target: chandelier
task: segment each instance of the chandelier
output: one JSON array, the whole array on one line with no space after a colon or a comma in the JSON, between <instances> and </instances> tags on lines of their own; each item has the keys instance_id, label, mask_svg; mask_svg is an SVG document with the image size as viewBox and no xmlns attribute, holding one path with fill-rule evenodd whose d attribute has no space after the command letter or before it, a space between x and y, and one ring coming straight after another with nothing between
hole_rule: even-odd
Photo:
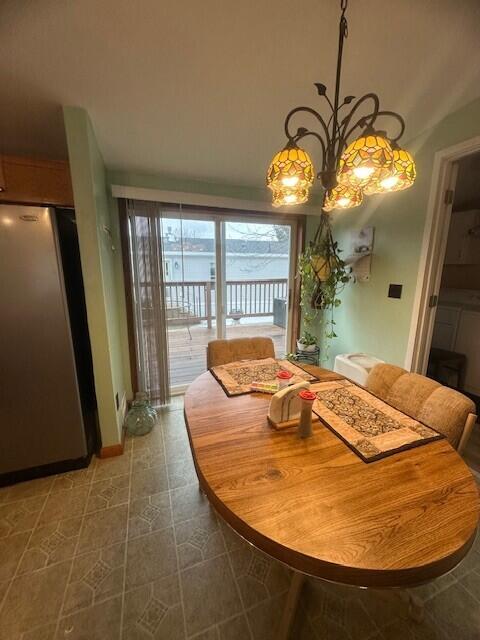
<instances>
[{"instance_id":1,"label":"chandelier","mask_svg":"<svg viewBox=\"0 0 480 640\"><path fill-rule=\"evenodd\" d=\"M327 93L326 85L315 83L318 93L327 103L329 112L326 119L315 109L304 106L293 108L286 117L284 127L287 140L286 146L274 156L267 173L267 186L273 191L273 206L293 205L306 202L315 177L320 180L324 191L323 210L344 209L358 206L362 203L364 196L406 189L413 184L416 176L415 162L409 152L401 148L398 142L404 133L405 125L403 118L397 112L380 110L379 97L374 93L368 93L358 99L348 94L340 103L340 81L344 42L348 35L346 12L348 0L340 0L341 14L339 25L339 38L335 90L333 104ZM321 152L320 171L316 174L309 155L298 143L309 136L319 141ZM308 114L318 120L319 130L315 131L300 126L294 133L291 127L292 118L300 113ZM377 122L380 118L380 122L393 121L396 135L388 135L385 129L377 129ZM368 110L368 114L358 117L361 109Z\"/></svg>"}]
</instances>

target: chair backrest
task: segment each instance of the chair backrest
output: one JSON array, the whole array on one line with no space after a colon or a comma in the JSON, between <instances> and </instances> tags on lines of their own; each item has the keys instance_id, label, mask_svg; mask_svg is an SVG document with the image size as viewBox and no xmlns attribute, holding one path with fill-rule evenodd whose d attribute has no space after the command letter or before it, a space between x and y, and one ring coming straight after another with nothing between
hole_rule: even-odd
<instances>
[{"instance_id":1,"label":"chair backrest","mask_svg":"<svg viewBox=\"0 0 480 640\"><path fill-rule=\"evenodd\" d=\"M459 449L464 447L467 439L463 437L466 426L470 431L473 426L476 408L472 400L455 390L444 386L437 382L419 374L410 373L400 367L387 364L377 364L371 371L367 379L366 388L389 404L410 416L426 424L444 435L453 446Z\"/></svg>"},{"instance_id":2,"label":"chair backrest","mask_svg":"<svg viewBox=\"0 0 480 640\"><path fill-rule=\"evenodd\" d=\"M254 337L252 338L241 338L226 340L215 340L208 343L207 348L207 368L230 363L235 361L260 359L270 357L275 357L274 345L271 338L263 337Z\"/></svg>"}]
</instances>

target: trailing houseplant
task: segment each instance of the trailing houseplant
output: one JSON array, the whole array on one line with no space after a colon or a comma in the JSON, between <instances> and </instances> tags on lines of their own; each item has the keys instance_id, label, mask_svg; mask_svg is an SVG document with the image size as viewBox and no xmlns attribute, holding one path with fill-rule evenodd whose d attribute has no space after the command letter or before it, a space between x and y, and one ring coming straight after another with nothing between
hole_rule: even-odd
<instances>
[{"instance_id":1,"label":"trailing houseplant","mask_svg":"<svg viewBox=\"0 0 480 640\"><path fill-rule=\"evenodd\" d=\"M306 333L321 311L322 316L324 335L327 341L337 336L334 329L335 325L334 311L341 303L339 295L350 279L346 266L340 256L341 251L333 238L328 214L322 213L319 225L314 238L300 255L298 261L298 275L301 279L301 304L303 311L303 322Z\"/></svg>"},{"instance_id":2,"label":"trailing houseplant","mask_svg":"<svg viewBox=\"0 0 480 640\"><path fill-rule=\"evenodd\" d=\"M314 351L317 347L317 337L305 330L302 335L297 341L297 348L299 352L305 352L310 353Z\"/></svg>"}]
</instances>

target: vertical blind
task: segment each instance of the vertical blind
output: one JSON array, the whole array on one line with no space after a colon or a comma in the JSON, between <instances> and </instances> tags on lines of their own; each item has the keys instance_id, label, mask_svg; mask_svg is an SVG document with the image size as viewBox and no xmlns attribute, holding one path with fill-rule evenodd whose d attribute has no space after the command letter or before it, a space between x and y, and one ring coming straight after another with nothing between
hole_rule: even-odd
<instances>
[{"instance_id":1,"label":"vertical blind","mask_svg":"<svg viewBox=\"0 0 480 640\"><path fill-rule=\"evenodd\" d=\"M170 396L170 388L168 358L168 345L162 241L162 224L161 207L158 203L127 200L127 210L129 229L130 256L133 288L134 319L136 346L138 383L140 390L148 393L152 401L159 404L168 403Z\"/></svg>"}]
</instances>

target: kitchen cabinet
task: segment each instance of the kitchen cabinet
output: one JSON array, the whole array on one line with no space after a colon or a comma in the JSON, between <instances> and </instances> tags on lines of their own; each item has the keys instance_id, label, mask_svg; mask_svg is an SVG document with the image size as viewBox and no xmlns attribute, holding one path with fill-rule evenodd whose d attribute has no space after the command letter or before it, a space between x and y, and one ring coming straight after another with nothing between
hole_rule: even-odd
<instances>
[{"instance_id":1,"label":"kitchen cabinet","mask_svg":"<svg viewBox=\"0 0 480 640\"><path fill-rule=\"evenodd\" d=\"M38 205L48 205L73 207L73 193L69 165L67 161L55 161L25 157L9 156L1 156L0 161L0 203L16 203Z\"/></svg>"},{"instance_id":2,"label":"kitchen cabinet","mask_svg":"<svg viewBox=\"0 0 480 640\"><path fill-rule=\"evenodd\" d=\"M467 211L462 211L452 212L444 264L480 264L480 210L471 210Z\"/></svg>"}]
</instances>

